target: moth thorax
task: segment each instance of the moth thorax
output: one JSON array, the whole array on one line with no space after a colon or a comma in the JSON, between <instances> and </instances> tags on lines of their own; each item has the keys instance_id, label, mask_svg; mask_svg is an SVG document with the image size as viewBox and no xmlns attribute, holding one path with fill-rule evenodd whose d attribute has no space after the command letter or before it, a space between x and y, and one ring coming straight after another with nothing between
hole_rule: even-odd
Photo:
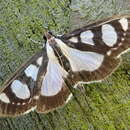
<instances>
[{"instance_id":1,"label":"moth thorax","mask_svg":"<svg viewBox=\"0 0 130 130\"><path fill-rule=\"evenodd\" d=\"M45 34L46 40L47 38L47 43L51 45L55 45L56 44L55 39L55 38L50 32L46 32Z\"/></svg>"}]
</instances>

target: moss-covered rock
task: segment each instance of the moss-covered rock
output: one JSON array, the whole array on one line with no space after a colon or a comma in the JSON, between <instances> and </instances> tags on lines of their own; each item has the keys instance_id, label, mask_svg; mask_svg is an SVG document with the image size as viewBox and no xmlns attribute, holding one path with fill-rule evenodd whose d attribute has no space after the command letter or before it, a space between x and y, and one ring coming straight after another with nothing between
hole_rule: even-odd
<instances>
[{"instance_id":1,"label":"moss-covered rock","mask_svg":"<svg viewBox=\"0 0 130 130\"><path fill-rule=\"evenodd\" d=\"M1 0L0 3L0 85L18 68L20 64L26 61L31 55L39 50L42 46L42 44L38 44L44 42L42 35L45 30L51 30L55 34L64 33L87 24L92 21L110 16L117 14L125 14L129 12L127 1L123 0L106 0L108 1L100 0L71 0L73 1L65 0L18 0ZM36 112L32 112L28 115L22 116L15 118L0 118L0 129L3 130L129 130L130 128L130 52L123 57L123 63L117 71L111 76L106 80L101 83L96 83L87 85L83 88L79 90L75 90L73 99L64 107L50 113L46 114L37 114Z\"/></svg>"}]
</instances>

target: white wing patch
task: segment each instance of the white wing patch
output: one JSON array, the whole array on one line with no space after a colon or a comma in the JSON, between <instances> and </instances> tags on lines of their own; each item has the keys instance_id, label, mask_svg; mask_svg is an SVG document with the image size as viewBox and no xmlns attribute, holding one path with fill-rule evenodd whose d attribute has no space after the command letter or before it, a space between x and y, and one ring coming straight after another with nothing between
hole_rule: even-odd
<instances>
[{"instance_id":1,"label":"white wing patch","mask_svg":"<svg viewBox=\"0 0 130 130\"><path fill-rule=\"evenodd\" d=\"M30 92L27 85L25 84L24 84L18 80L14 80L11 85L12 92L19 98L22 99L26 99L30 97Z\"/></svg>"},{"instance_id":2,"label":"white wing patch","mask_svg":"<svg viewBox=\"0 0 130 130\"><path fill-rule=\"evenodd\" d=\"M110 47L114 46L116 43L118 38L117 34L115 30L111 25L107 24L103 25L102 26L102 38L106 45Z\"/></svg>"},{"instance_id":3,"label":"white wing patch","mask_svg":"<svg viewBox=\"0 0 130 130\"><path fill-rule=\"evenodd\" d=\"M40 67L42 65L43 57L42 56L37 59L37 63Z\"/></svg>"},{"instance_id":4,"label":"white wing patch","mask_svg":"<svg viewBox=\"0 0 130 130\"><path fill-rule=\"evenodd\" d=\"M77 37L73 37L68 40L75 43L77 43L78 42L78 38Z\"/></svg>"},{"instance_id":5,"label":"white wing patch","mask_svg":"<svg viewBox=\"0 0 130 130\"><path fill-rule=\"evenodd\" d=\"M10 103L10 101L6 94L5 93L1 93L0 96L0 100L4 102L5 103Z\"/></svg>"},{"instance_id":6,"label":"white wing patch","mask_svg":"<svg viewBox=\"0 0 130 130\"><path fill-rule=\"evenodd\" d=\"M47 72L42 83L41 91L41 95L46 96L52 96L57 94L62 88L64 82L63 77L66 77L67 76L67 72L62 68L58 62L58 61L55 56L53 51L49 44L47 44L47 52L49 59L48 65L47 68Z\"/></svg>"},{"instance_id":7,"label":"white wing patch","mask_svg":"<svg viewBox=\"0 0 130 130\"><path fill-rule=\"evenodd\" d=\"M100 54L92 52L81 52L77 50L73 49L72 48L70 54L68 58L69 60L73 71L80 71L84 70L89 71L93 71L97 69L101 66L102 62L103 62L104 56Z\"/></svg>"},{"instance_id":8,"label":"white wing patch","mask_svg":"<svg viewBox=\"0 0 130 130\"><path fill-rule=\"evenodd\" d=\"M89 31L82 32L80 35L81 40L82 42L87 44L94 45L94 43L93 39L94 35L91 30L87 30Z\"/></svg>"},{"instance_id":9,"label":"white wing patch","mask_svg":"<svg viewBox=\"0 0 130 130\"><path fill-rule=\"evenodd\" d=\"M127 18L123 18L119 20L120 23L124 31L127 31L128 29L128 22Z\"/></svg>"},{"instance_id":10,"label":"white wing patch","mask_svg":"<svg viewBox=\"0 0 130 130\"><path fill-rule=\"evenodd\" d=\"M93 71L99 68L101 65L104 59L104 55L93 52L89 52L85 51L87 52L80 51L76 49L71 48L67 46L59 39L55 39L58 44L60 47L65 56L67 57L69 61L73 71L80 71L84 70L89 71Z\"/></svg>"},{"instance_id":11,"label":"white wing patch","mask_svg":"<svg viewBox=\"0 0 130 130\"><path fill-rule=\"evenodd\" d=\"M52 96L57 94L62 88L62 86L64 82L63 78L66 74L66 72L64 72L62 68L61 68L59 64L54 63L51 61L49 61L47 69L47 72L44 78L41 89L41 94L45 96Z\"/></svg>"},{"instance_id":12,"label":"white wing patch","mask_svg":"<svg viewBox=\"0 0 130 130\"><path fill-rule=\"evenodd\" d=\"M31 64L24 70L26 71L24 71L27 76L27 77L31 77L34 81L36 81L38 73L39 68L36 66L32 64Z\"/></svg>"}]
</instances>

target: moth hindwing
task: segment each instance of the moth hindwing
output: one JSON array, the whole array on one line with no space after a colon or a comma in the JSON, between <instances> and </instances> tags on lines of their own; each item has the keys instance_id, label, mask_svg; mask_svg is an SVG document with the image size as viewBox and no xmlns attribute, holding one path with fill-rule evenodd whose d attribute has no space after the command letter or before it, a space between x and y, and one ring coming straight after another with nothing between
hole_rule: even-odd
<instances>
[{"instance_id":1,"label":"moth hindwing","mask_svg":"<svg viewBox=\"0 0 130 130\"><path fill-rule=\"evenodd\" d=\"M79 83L88 83L102 80L112 73L118 66L120 62L120 58L121 54L127 51L130 47L130 16L117 16L91 24L59 37L56 37L49 33L45 33L47 40L45 46L45 48L36 54L15 73L3 86L3 88L0 93L0 116L15 116L27 113L34 109L38 112L45 113L53 110L67 103L72 95L72 88L76 88Z\"/></svg>"}]
</instances>

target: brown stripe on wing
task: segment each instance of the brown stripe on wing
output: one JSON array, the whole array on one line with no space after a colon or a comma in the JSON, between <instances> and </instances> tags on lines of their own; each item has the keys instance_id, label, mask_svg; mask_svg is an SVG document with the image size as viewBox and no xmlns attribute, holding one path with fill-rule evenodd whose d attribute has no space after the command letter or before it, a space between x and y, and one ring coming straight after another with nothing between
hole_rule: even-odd
<instances>
[{"instance_id":1,"label":"brown stripe on wing","mask_svg":"<svg viewBox=\"0 0 130 130\"><path fill-rule=\"evenodd\" d=\"M84 71L72 72L72 74L71 74L66 78L71 82L73 82L70 84L77 84L79 82L86 82L86 83L98 81L105 79L107 77L119 66L120 62L120 58L116 59L115 58L105 57L103 62L101 66L97 70L93 71L89 72L91 71Z\"/></svg>"},{"instance_id":2,"label":"brown stripe on wing","mask_svg":"<svg viewBox=\"0 0 130 130\"><path fill-rule=\"evenodd\" d=\"M27 103L22 105L21 103L21 105L15 104L9 104L11 103L8 104L0 101L0 117L13 117L17 116L22 115L25 113L27 113L25 112L31 109L35 106L36 102L34 100L32 101L31 101Z\"/></svg>"},{"instance_id":3,"label":"brown stripe on wing","mask_svg":"<svg viewBox=\"0 0 130 130\"><path fill-rule=\"evenodd\" d=\"M71 70L71 68L70 64L68 60L61 50L58 46L54 46L53 49L54 53L58 60L60 65L62 65L60 66L64 68L64 70L68 71L67 72Z\"/></svg>"},{"instance_id":4,"label":"brown stripe on wing","mask_svg":"<svg viewBox=\"0 0 130 130\"><path fill-rule=\"evenodd\" d=\"M33 99L34 95L34 91L33 93L34 90L36 94L37 93L36 91L36 87L34 82L30 80L29 79L31 78L28 78L28 82L30 81L29 85L30 83L30 85L33 84L35 85L33 86L29 86L32 87L29 91L30 91L30 97L29 97L25 99L20 98L16 96L14 92L12 92L11 85L11 83L7 86L6 87L0 94L0 95L4 94L4 96L8 99L4 99L3 97L4 100L0 100L0 116L3 117L10 116L8 117L13 116L13 117L16 116L23 115L25 112L33 108L36 104L36 100ZM23 81L20 82L23 83ZM23 77L26 78L28 77ZM2 97L0 98L2 99ZM22 91L21 92L22 94Z\"/></svg>"},{"instance_id":5,"label":"brown stripe on wing","mask_svg":"<svg viewBox=\"0 0 130 130\"><path fill-rule=\"evenodd\" d=\"M42 113L46 113L54 110L59 107L63 107L61 106L65 105L66 101L68 98L70 94L70 91L68 87L67 87L64 83L60 92L53 96L40 96L39 100L38 98L37 108L37 112Z\"/></svg>"}]
</instances>

